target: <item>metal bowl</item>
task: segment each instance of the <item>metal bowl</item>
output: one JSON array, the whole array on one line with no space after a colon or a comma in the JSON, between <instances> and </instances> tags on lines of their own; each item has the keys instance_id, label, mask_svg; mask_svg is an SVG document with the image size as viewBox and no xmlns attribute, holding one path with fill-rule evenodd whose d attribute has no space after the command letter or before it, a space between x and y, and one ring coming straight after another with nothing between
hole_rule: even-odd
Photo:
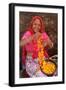
<instances>
[{"instance_id":1,"label":"metal bowl","mask_svg":"<svg viewBox=\"0 0 66 90\"><path fill-rule=\"evenodd\" d=\"M46 75L49 76L53 76L57 69L57 64L52 60L49 59L45 61L48 62L46 63L50 62L54 64L55 66L55 70L50 74L51 73L46 73L41 67L41 71Z\"/></svg>"}]
</instances>

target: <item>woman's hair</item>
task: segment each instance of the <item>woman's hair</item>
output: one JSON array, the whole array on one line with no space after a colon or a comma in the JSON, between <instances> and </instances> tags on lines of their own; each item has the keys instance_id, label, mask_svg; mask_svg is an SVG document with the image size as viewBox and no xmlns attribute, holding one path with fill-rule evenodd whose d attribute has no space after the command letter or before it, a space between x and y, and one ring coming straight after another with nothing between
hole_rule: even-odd
<instances>
[{"instance_id":1,"label":"woman's hair","mask_svg":"<svg viewBox=\"0 0 66 90\"><path fill-rule=\"evenodd\" d=\"M40 21L41 26L40 31L41 32L45 31L45 25L43 21L42 17L38 16L33 16L29 26L29 28L28 28L32 35L34 32L34 30L32 28L33 22L37 19L41 20Z\"/></svg>"}]
</instances>

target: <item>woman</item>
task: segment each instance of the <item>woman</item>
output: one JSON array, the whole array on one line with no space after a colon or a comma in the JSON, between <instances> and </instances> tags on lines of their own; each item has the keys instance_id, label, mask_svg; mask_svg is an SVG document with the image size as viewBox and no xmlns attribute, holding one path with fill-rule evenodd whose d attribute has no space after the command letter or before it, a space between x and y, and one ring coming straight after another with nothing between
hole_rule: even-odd
<instances>
[{"instance_id":1,"label":"woman","mask_svg":"<svg viewBox=\"0 0 66 90\"><path fill-rule=\"evenodd\" d=\"M43 44L45 49L48 48L48 47L52 48L53 44L51 40L49 38L45 31L45 27L42 21L42 18L38 16L34 16L31 21L30 26L22 37L21 39L21 43L20 44L22 48L22 62L23 66L25 66L27 74L31 77L44 77L45 76L42 72L40 68L40 66L38 62L38 50L39 52L37 45L38 36L39 37L41 37L44 43ZM47 50L43 51L45 52L44 55L45 58L48 58L49 57L46 51Z\"/></svg>"}]
</instances>

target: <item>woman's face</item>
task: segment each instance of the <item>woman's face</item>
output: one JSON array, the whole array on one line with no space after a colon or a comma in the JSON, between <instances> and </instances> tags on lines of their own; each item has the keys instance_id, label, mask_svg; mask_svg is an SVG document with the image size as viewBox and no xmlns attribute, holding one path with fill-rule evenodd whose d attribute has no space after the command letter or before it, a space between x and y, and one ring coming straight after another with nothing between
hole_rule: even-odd
<instances>
[{"instance_id":1,"label":"woman's face","mask_svg":"<svg viewBox=\"0 0 66 90\"><path fill-rule=\"evenodd\" d=\"M34 20L32 27L32 28L34 31L35 32L39 32L41 27L41 24L39 19L35 19L37 20Z\"/></svg>"}]
</instances>

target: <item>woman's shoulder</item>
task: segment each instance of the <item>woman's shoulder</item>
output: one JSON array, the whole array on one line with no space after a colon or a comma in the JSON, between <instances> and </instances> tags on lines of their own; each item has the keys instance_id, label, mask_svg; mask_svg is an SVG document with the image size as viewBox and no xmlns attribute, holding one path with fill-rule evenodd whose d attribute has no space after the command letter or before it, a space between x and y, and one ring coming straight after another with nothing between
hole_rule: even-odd
<instances>
[{"instance_id":1,"label":"woman's shoulder","mask_svg":"<svg viewBox=\"0 0 66 90\"><path fill-rule=\"evenodd\" d=\"M30 35L31 37L31 35L30 31L26 31L22 37L22 39L25 39L29 37Z\"/></svg>"},{"instance_id":2,"label":"woman's shoulder","mask_svg":"<svg viewBox=\"0 0 66 90\"><path fill-rule=\"evenodd\" d=\"M45 32L42 33L42 38L44 39L48 39L49 38L47 33Z\"/></svg>"}]
</instances>

